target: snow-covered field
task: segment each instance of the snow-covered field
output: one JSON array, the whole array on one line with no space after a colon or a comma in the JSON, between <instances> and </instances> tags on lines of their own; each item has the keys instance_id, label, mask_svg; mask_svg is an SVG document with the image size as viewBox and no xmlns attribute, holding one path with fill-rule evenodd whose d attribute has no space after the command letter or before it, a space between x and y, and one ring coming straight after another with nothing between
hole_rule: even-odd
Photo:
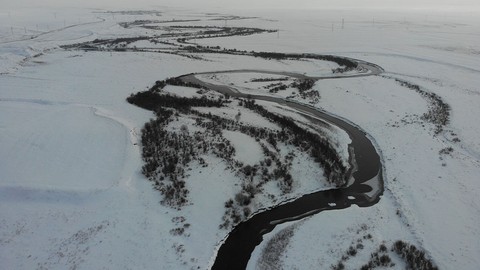
<instances>
[{"instance_id":1,"label":"snow-covered field","mask_svg":"<svg viewBox=\"0 0 480 270\"><path fill-rule=\"evenodd\" d=\"M106 38L156 34L155 30L139 28L122 28L118 22L140 20L201 19L184 25L225 25L224 20L206 21L202 13L176 10L160 14L93 13L89 10L49 10L32 8L0 12L0 269L175 269L206 268L214 257L218 243L229 231L220 228L225 203L238 189L235 177L218 158L210 157L207 168L193 167L187 182L191 204L179 211L160 204L161 195L141 173L140 129L154 114L125 102L129 94L148 89L158 80L194 72L242 69L260 69L320 75L328 74L336 64L313 61L297 62L270 60L237 55L201 54L207 61L168 54L141 52L103 52L65 51L57 46ZM228 25L277 29L281 32L195 40L199 44L243 50L336 54L369 61L385 68L384 76L319 80L314 87L322 97L315 105L358 125L371 135L382 154L385 168L385 191L379 203L369 208L352 207L344 210L323 212L298 222L286 223L266 236L266 240L255 250L248 268L266 268L269 240L282 233L288 235L284 248L279 249L273 269L296 269L327 268L337 263L353 241L361 238L364 248L345 262L346 269L357 269L368 261L372 252L384 241L388 246L400 238L421 247L441 269L477 269L480 264L480 198L480 147L478 119L480 115L480 24L477 13L361 11L242 11L237 15L256 16L260 18L228 21ZM430 103L416 92L398 84L394 78L410 82L438 95L451 106L450 121L442 133L435 135L433 125L421 119ZM260 152L256 142L240 133L226 132L225 137L248 145L237 153L236 159L253 162L259 161L248 156ZM322 171L311 167L307 155L297 155L294 168L300 179ZM246 111L239 120L275 130L279 127ZM252 85L245 74L221 77L223 83ZM184 97L198 94L189 88L169 86L164 90ZM344 155L348 139L339 131L331 130L328 136L339 135L336 143ZM295 186L298 193L326 187L311 181ZM211 113L234 118L237 110L219 109ZM175 228L186 228L181 236L170 232ZM137 41L133 46L151 46L147 41ZM403 269L402 261L394 259L396 269ZM452 146L450 153L439 153Z\"/></svg>"}]
</instances>

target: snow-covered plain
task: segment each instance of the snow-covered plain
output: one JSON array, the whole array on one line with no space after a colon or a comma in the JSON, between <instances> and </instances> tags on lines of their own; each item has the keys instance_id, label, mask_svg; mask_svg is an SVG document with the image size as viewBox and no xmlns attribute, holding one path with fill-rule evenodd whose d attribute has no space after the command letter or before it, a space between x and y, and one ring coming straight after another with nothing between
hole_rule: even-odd
<instances>
[{"instance_id":1,"label":"snow-covered plain","mask_svg":"<svg viewBox=\"0 0 480 270\"><path fill-rule=\"evenodd\" d=\"M63 10L57 11L28 9L0 13L0 211L0 269L174 269L205 268L212 259L218 243L229 232L218 228L224 210L223 203L237 192L235 177L214 157L206 161L217 166L193 167L188 182L192 204L179 211L160 205L161 196L141 174L140 129L154 114L126 103L125 98L132 93L148 89L157 80L194 72L250 68L303 73L326 72L314 63L292 63L221 54L203 55L210 62L173 55L142 52L99 52L65 51L57 46L103 38L155 34L154 30L120 27L117 22L141 19L204 18L203 14L188 12L140 15L93 13L89 10ZM480 157L479 124L480 22L477 14L371 11L284 11L242 11L240 15L253 15L261 18L229 21L229 26L245 26L280 29L280 33L195 40L200 44L245 50L322 53L348 56L373 62L383 67L387 76L407 80L437 94L451 106L450 122L442 133L434 137L433 126L418 117L427 111L428 102L415 92L396 83L392 78L378 77L321 80L314 85L321 97L317 106L357 124L371 135L383 156L385 173L385 192L379 203L369 208L352 207L346 210L325 212L283 227L294 226L293 233L274 268L295 269L328 268L339 260L353 240L371 233L372 239L364 242L365 249L345 263L347 269L356 269L367 262L371 252L382 242L390 244L400 238L423 248L441 269L476 269L480 263L480 198ZM255 252L250 267L262 266L262 254L269 245L266 240ZM188 22L188 25L224 25L224 20ZM170 230L183 226L185 221L191 224L183 235L173 235ZM167 91L191 96L190 90L171 87ZM442 155L438 152L448 147L454 148L450 154ZM241 120L252 121L253 117L243 112ZM308 190L314 187L310 182L301 188ZM270 240L280 229L265 237ZM298 163L305 163L303 156L298 156ZM403 269L402 263L397 261L396 269ZM306 171L299 167L298 174Z\"/></svg>"}]
</instances>

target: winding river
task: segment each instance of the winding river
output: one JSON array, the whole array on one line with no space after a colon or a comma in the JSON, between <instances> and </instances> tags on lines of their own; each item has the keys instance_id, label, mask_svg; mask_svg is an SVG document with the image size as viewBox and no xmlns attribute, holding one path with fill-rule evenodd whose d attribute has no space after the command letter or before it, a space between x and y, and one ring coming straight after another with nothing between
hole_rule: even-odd
<instances>
[{"instance_id":1,"label":"winding river","mask_svg":"<svg viewBox=\"0 0 480 270\"><path fill-rule=\"evenodd\" d=\"M290 221L298 220L323 211L347 208L354 204L360 207L368 207L377 203L383 193L383 170L380 156L368 135L357 126L345 120L307 105L281 98L261 95L247 95L236 90L234 86L220 85L208 83L199 79L196 75L213 75L221 73L239 73L250 72L289 76L296 78L320 80L377 75L383 72L382 68L374 64L359 60L348 58L357 62L360 72L351 74L338 74L333 76L313 77L294 73L259 70L234 70L189 74L179 77L185 82L192 82L231 96L263 100L288 106L302 113L313 123L322 124L326 122L342 129L349 135L351 141L349 145L350 159L350 169L347 176L349 180L347 185L336 189L320 191L305 195L292 201L278 205L256 214L234 227L219 247L212 269L245 269L255 247L261 243L264 235L270 232L279 224Z\"/></svg>"}]
</instances>

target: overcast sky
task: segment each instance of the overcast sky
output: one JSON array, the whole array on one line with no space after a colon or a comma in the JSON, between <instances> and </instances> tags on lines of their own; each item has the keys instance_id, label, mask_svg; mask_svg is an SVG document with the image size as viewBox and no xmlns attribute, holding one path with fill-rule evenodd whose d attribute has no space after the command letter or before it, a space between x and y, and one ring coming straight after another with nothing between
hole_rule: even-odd
<instances>
[{"instance_id":1,"label":"overcast sky","mask_svg":"<svg viewBox=\"0 0 480 270\"><path fill-rule=\"evenodd\" d=\"M229 8L267 8L271 7L276 8L376 8L412 8L416 9L421 8L433 9L450 7L464 9L475 8L480 9L480 0L0 0L0 7L31 6L81 7L125 8L129 7L144 8L162 5L181 7L203 7L208 8L212 7L216 8L220 7Z\"/></svg>"}]
</instances>

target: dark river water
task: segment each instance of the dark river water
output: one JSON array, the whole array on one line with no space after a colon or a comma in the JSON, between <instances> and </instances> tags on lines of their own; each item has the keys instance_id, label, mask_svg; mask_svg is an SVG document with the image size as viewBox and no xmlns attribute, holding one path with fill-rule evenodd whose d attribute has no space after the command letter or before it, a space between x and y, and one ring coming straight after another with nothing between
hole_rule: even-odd
<instances>
[{"instance_id":1,"label":"dark river water","mask_svg":"<svg viewBox=\"0 0 480 270\"><path fill-rule=\"evenodd\" d=\"M290 221L298 220L327 210L342 209L355 205L362 207L368 207L377 203L383 193L383 180L381 159L379 154L367 134L358 127L345 120L303 104L275 97L254 95L248 95L249 98L268 101L288 106L306 115L313 116L307 119L322 126L325 122L343 129L349 136L352 141L349 145L350 153L350 170L347 176L350 180L347 186L335 189L320 191L305 195L292 201L273 207L258 213L233 228L219 248L212 269L245 269L253 251L262 241L264 235L272 231L276 225ZM247 72L272 74L289 76L298 78L325 79L379 75L383 70L376 65L358 60L360 66L369 71L364 73L323 77L310 77L300 74L258 70L238 70L213 72L185 75L180 78L186 82L193 82L222 93L227 93L233 97L247 97L247 94L239 93L234 86L211 84L200 80L194 75L213 75L221 73L243 73Z\"/></svg>"}]
</instances>

